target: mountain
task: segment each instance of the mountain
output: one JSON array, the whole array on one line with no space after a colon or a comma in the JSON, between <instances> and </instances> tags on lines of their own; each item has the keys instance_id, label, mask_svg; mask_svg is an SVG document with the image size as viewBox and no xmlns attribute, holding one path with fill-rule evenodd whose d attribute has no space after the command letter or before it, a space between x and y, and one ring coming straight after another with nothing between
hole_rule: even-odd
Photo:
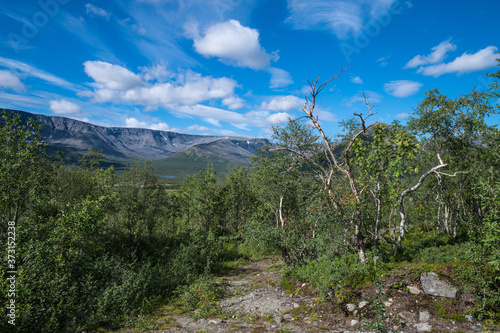
<instances>
[{"instance_id":1,"label":"mountain","mask_svg":"<svg viewBox=\"0 0 500 333\"><path fill-rule=\"evenodd\" d=\"M161 168L161 174L166 172L170 176L177 176L168 170L170 164L178 171L192 170L205 169L207 163L216 164L224 169L240 165L248 165L251 157L268 140L264 139L249 139L238 137L230 137L195 135L172 132L138 128L104 127L64 117L36 114L15 110L5 110L14 112L19 114L23 122L30 118L34 118L38 123L43 125L42 137L49 145L48 150L50 154L59 151L65 152L67 162L72 163L78 161L79 157L90 149L98 150L105 154L106 164L112 164L120 169L132 160L145 159L159 160L153 163Z\"/></svg>"},{"instance_id":2,"label":"mountain","mask_svg":"<svg viewBox=\"0 0 500 333\"><path fill-rule=\"evenodd\" d=\"M252 157L263 144L266 140L252 139L248 139L222 138L222 139L206 143L200 143L166 158L153 161L153 165L159 174L165 176L172 175L183 176L205 170L207 165L213 165L215 171L219 174L227 174L233 169L238 166L247 166L250 162Z\"/></svg>"}]
</instances>

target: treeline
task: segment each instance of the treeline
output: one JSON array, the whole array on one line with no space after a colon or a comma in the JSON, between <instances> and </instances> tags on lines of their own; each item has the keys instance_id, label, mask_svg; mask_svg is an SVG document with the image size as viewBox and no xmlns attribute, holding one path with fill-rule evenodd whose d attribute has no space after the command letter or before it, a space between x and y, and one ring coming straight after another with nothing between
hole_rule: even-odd
<instances>
[{"instance_id":1,"label":"treeline","mask_svg":"<svg viewBox=\"0 0 500 333\"><path fill-rule=\"evenodd\" d=\"M128 316L146 312L156 304L181 295L184 288L221 269L224 262L247 255L273 252L281 255L296 277L314 284L329 300L343 299L348 288L376 280L381 273L409 263L452 265L453 276L464 288L476 294L475 314L481 318L497 318L500 305L500 136L497 128L486 123L487 116L498 114L498 85L494 83L488 91L471 93L451 99L436 90L429 91L405 126L396 122L391 125L367 122L374 112L368 102L366 112L342 123L344 132L336 138L327 137L315 115L315 99L325 85L311 82L311 97L304 108L305 119L292 121L274 129L272 143L260 152L248 169L237 168L220 183L210 165L205 172L187 177L178 191L172 191L158 181L151 162L131 164L119 178L112 168L104 169L99 166L100 153L90 152L75 166L64 166L63 159L46 156L38 125L31 121L23 125L16 115L3 113L0 132L1 239L2 253L0 293L2 319L12 312L7 306L14 300L15 327L2 320L2 330L10 332L77 332L115 323ZM15 297L10 296L11 283L9 271L15 271ZM15 228L15 252L8 246L13 224ZM491 76L500 78L500 71Z\"/></svg>"}]
</instances>

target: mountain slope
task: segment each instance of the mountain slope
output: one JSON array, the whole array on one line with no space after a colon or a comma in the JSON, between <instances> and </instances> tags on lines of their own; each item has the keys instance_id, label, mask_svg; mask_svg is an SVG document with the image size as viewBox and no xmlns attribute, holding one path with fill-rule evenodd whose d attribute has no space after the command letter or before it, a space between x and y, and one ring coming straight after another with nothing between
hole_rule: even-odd
<instances>
[{"instance_id":1,"label":"mountain slope","mask_svg":"<svg viewBox=\"0 0 500 333\"><path fill-rule=\"evenodd\" d=\"M220 170L229 170L238 165L248 165L250 158L266 140L231 137L209 136L184 134L173 132L136 128L104 127L64 117L43 115L14 110L8 110L19 114L23 122L30 118L34 118L38 123L43 125L42 137L49 145L48 150L50 154L60 151L66 152L66 162L71 163L78 161L79 157L90 149L102 151L107 162L121 168L132 160L145 159L160 160L155 164L162 170L157 172L162 174L173 168L183 174L188 170L204 170L207 164L216 164ZM164 169L171 164L170 169Z\"/></svg>"},{"instance_id":2,"label":"mountain slope","mask_svg":"<svg viewBox=\"0 0 500 333\"><path fill-rule=\"evenodd\" d=\"M217 174L222 175L228 173L237 166L248 166L252 157L257 151L266 141L253 139L249 140L243 139L243 140L225 138L208 143L201 143L166 158L154 161L153 164L159 175L182 177L188 174L193 174L205 170L207 165L212 165Z\"/></svg>"}]
</instances>

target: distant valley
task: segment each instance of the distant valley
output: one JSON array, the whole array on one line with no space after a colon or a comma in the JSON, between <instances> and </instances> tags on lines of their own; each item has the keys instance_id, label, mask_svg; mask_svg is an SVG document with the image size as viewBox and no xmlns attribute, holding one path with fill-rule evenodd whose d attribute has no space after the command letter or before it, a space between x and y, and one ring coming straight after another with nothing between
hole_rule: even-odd
<instances>
[{"instance_id":1,"label":"distant valley","mask_svg":"<svg viewBox=\"0 0 500 333\"><path fill-rule=\"evenodd\" d=\"M43 115L14 110L6 110L18 113L24 122L29 118L33 118L45 127L42 132L43 139L49 144L48 151L52 154L61 151L66 153L65 159L68 164L76 163L82 155L90 149L98 150L105 154L104 165L114 165L119 171L134 160L151 159L158 175L179 177L205 170L207 164L213 164L217 173L225 174L231 171L235 166L247 166L258 149L268 142L266 139L250 139L239 137L232 137L193 135L173 132L136 128L112 127L104 127L64 117Z\"/></svg>"}]
</instances>

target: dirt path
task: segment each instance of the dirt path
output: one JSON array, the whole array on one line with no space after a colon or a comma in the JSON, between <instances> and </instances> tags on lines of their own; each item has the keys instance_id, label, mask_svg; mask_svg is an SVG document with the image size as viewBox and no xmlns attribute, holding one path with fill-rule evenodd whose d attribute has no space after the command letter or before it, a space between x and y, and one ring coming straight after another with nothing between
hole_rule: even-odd
<instances>
[{"instance_id":1,"label":"dirt path","mask_svg":"<svg viewBox=\"0 0 500 333\"><path fill-rule=\"evenodd\" d=\"M228 274L217 279L219 287L223 292L224 296L218 304L220 315L194 320L191 313L182 313L171 306L155 318L156 329L147 328L121 331L127 333L150 332L160 333L175 332L332 332L338 333L379 332L376 326L365 324L377 322L376 316L375 287L370 287L360 291L360 297L364 300L355 304L345 304L335 308L330 304L322 301L307 284L281 284L283 264L275 258L267 258L238 267ZM388 287L383 290L389 296L382 322L387 332L492 332L496 330L484 330L480 322L460 322L438 318L431 308L421 306L429 296L415 295ZM422 321L422 315L429 317Z\"/></svg>"},{"instance_id":2,"label":"dirt path","mask_svg":"<svg viewBox=\"0 0 500 333\"><path fill-rule=\"evenodd\" d=\"M322 320L324 309L319 308L320 302L312 294L305 292L309 288L305 284L301 286L290 285L285 292L280 286L280 282L283 264L275 258L266 258L237 268L222 279L220 283L224 285L225 296L219 303L224 315L216 317L194 320L187 314L177 315L170 315L169 327L155 332L285 332L307 332L311 331L332 332L344 332L343 328L339 330L331 329L333 323Z\"/></svg>"}]
</instances>

